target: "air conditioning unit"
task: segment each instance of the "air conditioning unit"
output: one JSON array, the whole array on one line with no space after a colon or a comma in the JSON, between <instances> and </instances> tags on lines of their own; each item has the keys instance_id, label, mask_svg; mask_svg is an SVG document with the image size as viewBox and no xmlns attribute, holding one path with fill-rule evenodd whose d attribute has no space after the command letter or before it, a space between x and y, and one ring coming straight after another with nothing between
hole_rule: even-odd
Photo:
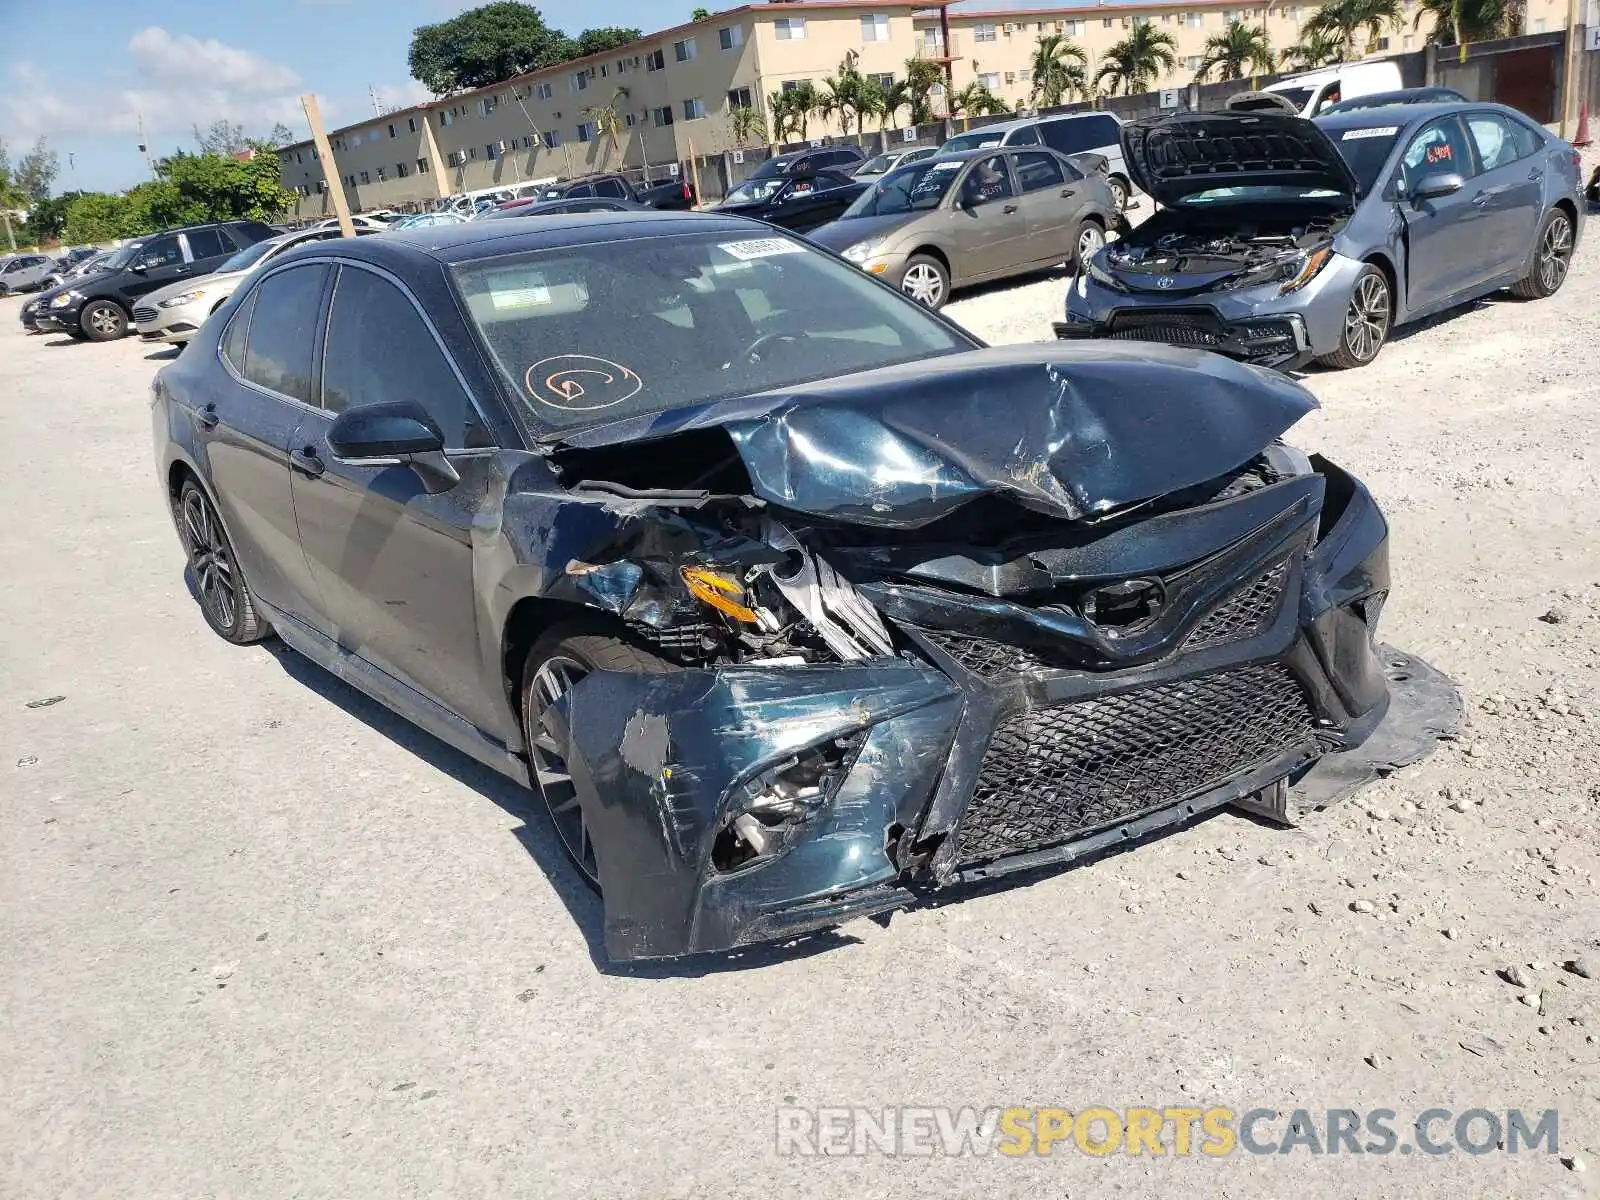
<instances>
[{"instance_id":1,"label":"air conditioning unit","mask_svg":"<svg viewBox=\"0 0 1600 1200\"><path fill-rule=\"evenodd\" d=\"M502 154L515 148L514 142L502 140L497 143L498 149Z\"/></svg>"}]
</instances>

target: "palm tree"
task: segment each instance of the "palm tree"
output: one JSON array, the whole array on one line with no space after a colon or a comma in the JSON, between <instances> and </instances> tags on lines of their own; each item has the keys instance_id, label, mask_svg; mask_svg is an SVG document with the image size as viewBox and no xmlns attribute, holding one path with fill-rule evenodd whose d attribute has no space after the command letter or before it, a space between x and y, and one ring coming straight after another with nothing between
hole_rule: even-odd
<instances>
[{"instance_id":1,"label":"palm tree","mask_svg":"<svg viewBox=\"0 0 1600 1200\"><path fill-rule=\"evenodd\" d=\"M1085 51L1065 35L1052 34L1038 36L1032 67L1032 88L1029 99L1037 106L1047 108L1060 105L1066 97L1087 95L1089 90L1087 76L1088 57Z\"/></svg>"},{"instance_id":2,"label":"palm tree","mask_svg":"<svg viewBox=\"0 0 1600 1200\"><path fill-rule=\"evenodd\" d=\"M752 106L732 109L729 115L729 125L736 142L741 145L766 143L767 139L766 123L759 110Z\"/></svg>"},{"instance_id":3,"label":"palm tree","mask_svg":"<svg viewBox=\"0 0 1600 1200\"><path fill-rule=\"evenodd\" d=\"M1280 51L1279 60L1281 66L1298 70L1309 70L1342 61L1342 45L1337 37L1315 31L1302 33L1300 41Z\"/></svg>"},{"instance_id":4,"label":"palm tree","mask_svg":"<svg viewBox=\"0 0 1600 1200\"><path fill-rule=\"evenodd\" d=\"M807 140L809 119L819 111L820 97L815 85L808 80L802 80L794 87L780 94L784 112L788 118L789 130L794 133L802 140Z\"/></svg>"},{"instance_id":5,"label":"palm tree","mask_svg":"<svg viewBox=\"0 0 1600 1200\"><path fill-rule=\"evenodd\" d=\"M965 114L969 116L1002 115L1010 112L1003 100L996 96L983 84L975 81L949 97L949 114L953 117Z\"/></svg>"},{"instance_id":6,"label":"palm tree","mask_svg":"<svg viewBox=\"0 0 1600 1200\"><path fill-rule=\"evenodd\" d=\"M1412 26L1418 30L1425 19L1432 23L1428 41L1440 44L1461 44L1515 35L1522 28L1525 6L1517 0L1422 0Z\"/></svg>"},{"instance_id":7,"label":"palm tree","mask_svg":"<svg viewBox=\"0 0 1600 1200\"><path fill-rule=\"evenodd\" d=\"M935 118L930 100L933 90L945 84L945 73L939 64L929 59L914 57L906 61L906 83L911 111L911 124L916 125L928 124Z\"/></svg>"},{"instance_id":8,"label":"palm tree","mask_svg":"<svg viewBox=\"0 0 1600 1200\"><path fill-rule=\"evenodd\" d=\"M887 87L875 80L868 80L866 93L870 103L866 111L879 118L881 132L885 132L895 121L901 109L914 106L908 82L894 79Z\"/></svg>"},{"instance_id":9,"label":"palm tree","mask_svg":"<svg viewBox=\"0 0 1600 1200\"><path fill-rule=\"evenodd\" d=\"M1305 23L1302 33L1321 33L1338 38L1344 60L1355 56L1357 34L1365 30L1369 42L1380 37L1386 27L1398 29L1402 20L1401 0L1327 0Z\"/></svg>"},{"instance_id":10,"label":"palm tree","mask_svg":"<svg viewBox=\"0 0 1600 1200\"><path fill-rule=\"evenodd\" d=\"M1204 81L1216 69L1219 81L1241 80L1246 74L1272 73L1275 65L1275 57L1265 26L1247 26L1237 20L1229 23L1224 32L1208 39L1205 54L1195 75L1196 82Z\"/></svg>"},{"instance_id":11,"label":"palm tree","mask_svg":"<svg viewBox=\"0 0 1600 1200\"><path fill-rule=\"evenodd\" d=\"M1108 94L1115 94L1119 87L1125 95L1132 95L1150 90L1150 84L1162 75L1175 69L1177 61L1175 40L1170 34L1147 23L1135 25L1128 36L1107 50L1095 78L1096 85L1109 81Z\"/></svg>"},{"instance_id":12,"label":"palm tree","mask_svg":"<svg viewBox=\"0 0 1600 1200\"><path fill-rule=\"evenodd\" d=\"M873 99L868 81L857 68L858 54L851 50L840 63L837 76L824 77L823 90L818 97L817 111L825 118L838 114L843 133L851 134L853 121L858 123L869 110Z\"/></svg>"},{"instance_id":13,"label":"palm tree","mask_svg":"<svg viewBox=\"0 0 1600 1200\"><path fill-rule=\"evenodd\" d=\"M599 134L609 139L610 145L601 166L606 165L613 150L619 152L623 125L622 116L624 105L630 94L627 87L618 85L605 105L587 107L582 112L594 123Z\"/></svg>"}]
</instances>

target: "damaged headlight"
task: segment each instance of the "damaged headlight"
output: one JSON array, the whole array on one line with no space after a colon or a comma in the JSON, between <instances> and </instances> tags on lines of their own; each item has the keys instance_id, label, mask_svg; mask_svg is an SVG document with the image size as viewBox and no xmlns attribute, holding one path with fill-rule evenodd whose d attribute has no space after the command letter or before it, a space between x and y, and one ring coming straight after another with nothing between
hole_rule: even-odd
<instances>
[{"instance_id":1,"label":"damaged headlight","mask_svg":"<svg viewBox=\"0 0 1600 1200\"><path fill-rule=\"evenodd\" d=\"M1219 290L1233 290L1279 283L1279 295L1286 295L1302 289L1325 267L1332 257L1332 248L1327 246L1279 259L1258 268L1244 272L1219 284Z\"/></svg>"},{"instance_id":2,"label":"damaged headlight","mask_svg":"<svg viewBox=\"0 0 1600 1200\"><path fill-rule=\"evenodd\" d=\"M1097 255L1090 259L1087 268L1087 275L1097 283L1112 290L1121 291L1126 290L1122 283L1113 275L1103 260L1103 256Z\"/></svg>"},{"instance_id":3,"label":"damaged headlight","mask_svg":"<svg viewBox=\"0 0 1600 1200\"><path fill-rule=\"evenodd\" d=\"M719 872L735 871L776 857L818 812L832 800L866 737L864 732L830 739L770 768L743 784L729 801L729 817L713 844L712 863Z\"/></svg>"}]
</instances>

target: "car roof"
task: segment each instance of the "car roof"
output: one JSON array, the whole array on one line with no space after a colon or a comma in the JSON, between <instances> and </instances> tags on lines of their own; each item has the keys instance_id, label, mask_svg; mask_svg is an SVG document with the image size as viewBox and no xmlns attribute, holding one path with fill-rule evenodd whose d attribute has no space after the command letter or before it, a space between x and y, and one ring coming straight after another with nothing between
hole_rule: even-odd
<instances>
[{"instance_id":1,"label":"car roof","mask_svg":"<svg viewBox=\"0 0 1600 1200\"><path fill-rule=\"evenodd\" d=\"M1403 129L1449 114L1489 111L1521 116L1514 110L1502 105L1482 102L1441 101L1428 103L1401 104L1331 113L1313 118L1314 122L1324 129L1334 131L1384 126L1396 126Z\"/></svg>"}]
</instances>

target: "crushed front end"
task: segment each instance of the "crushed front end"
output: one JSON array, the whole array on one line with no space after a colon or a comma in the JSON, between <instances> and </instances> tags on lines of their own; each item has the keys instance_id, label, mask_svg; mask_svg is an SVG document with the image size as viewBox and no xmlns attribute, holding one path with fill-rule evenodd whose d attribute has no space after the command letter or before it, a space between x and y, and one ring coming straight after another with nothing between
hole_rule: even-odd
<instances>
[{"instance_id":1,"label":"crushed front end","mask_svg":"<svg viewBox=\"0 0 1600 1200\"><path fill-rule=\"evenodd\" d=\"M1361 744L1384 718L1390 696L1374 630L1389 587L1386 524L1367 490L1348 473L1275 440L1220 474L1136 499L1107 478L1076 507L1038 502L1050 488L1043 462L999 488L980 471L981 446L936 468L891 449L905 480L851 504L835 452L861 432L853 413L794 411L731 431L753 494L738 502L696 501L692 511L640 508L640 521L679 532L607 564L578 563L576 578L681 669L643 676L597 671L574 689L565 713L573 774L599 855L608 954L617 960L690 954L773 940L908 904L929 891L1095 853L1230 803L1261 804L1329 756ZM1095 425L1099 454L1118 456L1123 442L1113 419ZM797 473L795 447L805 447L817 476ZM769 451L782 442L784 483ZM906 433L878 407L880 428ZM950 500L976 477L987 485Z\"/></svg>"}]
</instances>

